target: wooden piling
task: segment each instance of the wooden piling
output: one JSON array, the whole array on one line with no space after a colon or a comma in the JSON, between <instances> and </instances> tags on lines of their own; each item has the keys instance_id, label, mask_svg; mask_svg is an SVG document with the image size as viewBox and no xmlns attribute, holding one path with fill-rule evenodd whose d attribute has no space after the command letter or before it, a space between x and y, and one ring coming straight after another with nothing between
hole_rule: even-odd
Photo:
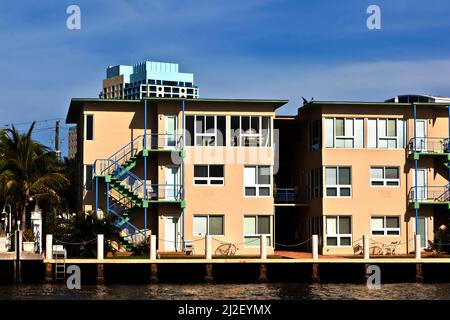
<instances>
[{"instance_id":1,"label":"wooden piling","mask_svg":"<svg viewBox=\"0 0 450 320\"><path fill-rule=\"evenodd\" d=\"M98 285L104 284L105 281L104 276L104 264L97 264L97 275L96 280Z\"/></svg>"},{"instance_id":2,"label":"wooden piling","mask_svg":"<svg viewBox=\"0 0 450 320\"><path fill-rule=\"evenodd\" d=\"M158 277L157 264L153 263L152 265L151 263L151 272L150 281L153 285L154 284L158 283Z\"/></svg>"},{"instance_id":3,"label":"wooden piling","mask_svg":"<svg viewBox=\"0 0 450 320\"><path fill-rule=\"evenodd\" d=\"M213 281L213 265L211 264L206 264L205 267L205 274L204 281L207 283L212 283Z\"/></svg>"},{"instance_id":4,"label":"wooden piling","mask_svg":"<svg viewBox=\"0 0 450 320\"><path fill-rule=\"evenodd\" d=\"M423 282L423 265L421 263L417 263L416 266L416 282Z\"/></svg>"},{"instance_id":5,"label":"wooden piling","mask_svg":"<svg viewBox=\"0 0 450 320\"><path fill-rule=\"evenodd\" d=\"M45 268L45 281L48 285L49 284L53 283L53 264L49 263L46 263Z\"/></svg>"},{"instance_id":6,"label":"wooden piling","mask_svg":"<svg viewBox=\"0 0 450 320\"><path fill-rule=\"evenodd\" d=\"M320 282L319 268L319 264L317 263L313 263L312 266L312 274L311 279L312 283L316 283Z\"/></svg>"},{"instance_id":7,"label":"wooden piling","mask_svg":"<svg viewBox=\"0 0 450 320\"><path fill-rule=\"evenodd\" d=\"M260 283L267 283L268 281L267 272L267 268L266 264L260 264L259 273L259 277L258 279Z\"/></svg>"}]
</instances>

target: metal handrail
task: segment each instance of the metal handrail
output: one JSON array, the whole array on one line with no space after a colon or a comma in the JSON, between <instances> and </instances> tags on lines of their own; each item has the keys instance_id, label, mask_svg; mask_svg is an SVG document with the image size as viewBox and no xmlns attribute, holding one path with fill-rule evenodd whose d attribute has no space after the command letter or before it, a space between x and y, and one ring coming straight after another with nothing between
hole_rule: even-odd
<instances>
[{"instance_id":1,"label":"metal handrail","mask_svg":"<svg viewBox=\"0 0 450 320\"><path fill-rule=\"evenodd\" d=\"M298 195L297 188L274 188L274 197L275 203L290 203L296 201Z\"/></svg>"},{"instance_id":2,"label":"metal handrail","mask_svg":"<svg viewBox=\"0 0 450 320\"><path fill-rule=\"evenodd\" d=\"M410 153L415 152L444 153L449 153L449 138L443 137L414 137L409 140L408 145L408 150Z\"/></svg>"},{"instance_id":3,"label":"metal handrail","mask_svg":"<svg viewBox=\"0 0 450 320\"><path fill-rule=\"evenodd\" d=\"M156 199L157 200L174 198L172 199L176 200L181 200L182 191L182 187L183 188L181 184L148 184L147 187L147 199L152 200ZM173 192L173 196L169 193ZM162 192L162 195L159 194Z\"/></svg>"},{"instance_id":4,"label":"metal handrail","mask_svg":"<svg viewBox=\"0 0 450 320\"><path fill-rule=\"evenodd\" d=\"M448 184L444 186L420 186L414 187L416 186L410 188L409 197L410 202L450 202L450 185Z\"/></svg>"}]
</instances>

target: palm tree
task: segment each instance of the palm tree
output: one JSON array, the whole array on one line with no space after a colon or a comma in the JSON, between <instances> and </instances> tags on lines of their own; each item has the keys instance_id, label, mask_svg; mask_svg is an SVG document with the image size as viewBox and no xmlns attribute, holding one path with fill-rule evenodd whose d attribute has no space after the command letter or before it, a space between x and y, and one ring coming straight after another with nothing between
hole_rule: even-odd
<instances>
[{"instance_id":1,"label":"palm tree","mask_svg":"<svg viewBox=\"0 0 450 320\"><path fill-rule=\"evenodd\" d=\"M14 208L17 219L20 215L22 222L22 230L26 228L27 208L28 203L33 200L36 201L45 200L54 203L61 203L61 198L58 193L68 185L68 180L59 170L59 166L53 153L45 146L32 139L32 134L35 123L33 123L27 132L22 134L14 127L5 129L0 131L0 154L2 159L0 162L0 190L3 194L4 198L16 204Z\"/></svg>"}]
</instances>

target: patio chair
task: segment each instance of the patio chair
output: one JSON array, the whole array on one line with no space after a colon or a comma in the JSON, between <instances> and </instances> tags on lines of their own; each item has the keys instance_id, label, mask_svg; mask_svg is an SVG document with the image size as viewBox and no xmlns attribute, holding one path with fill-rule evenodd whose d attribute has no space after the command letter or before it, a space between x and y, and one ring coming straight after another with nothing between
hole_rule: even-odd
<instances>
[{"instance_id":1,"label":"patio chair","mask_svg":"<svg viewBox=\"0 0 450 320\"><path fill-rule=\"evenodd\" d=\"M400 241L393 241L395 242L387 243L383 244L382 248L385 255L386 254L393 255L397 252L396 251L400 245Z\"/></svg>"}]
</instances>

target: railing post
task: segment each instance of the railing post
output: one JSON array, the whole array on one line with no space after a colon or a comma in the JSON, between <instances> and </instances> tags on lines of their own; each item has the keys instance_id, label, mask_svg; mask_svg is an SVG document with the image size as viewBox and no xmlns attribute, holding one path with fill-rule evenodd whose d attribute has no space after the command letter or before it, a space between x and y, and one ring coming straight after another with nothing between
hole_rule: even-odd
<instances>
[{"instance_id":1,"label":"railing post","mask_svg":"<svg viewBox=\"0 0 450 320\"><path fill-rule=\"evenodd\" d=\"M267 235L263 234L261 234L260 237L260 258L263 259L267 259Z\"/></svg>"},{"instance_id":2,"label":"railing post","mask_svg":"<svg viewBox=\"0 0 450 320\"><path fill-rule=\"evenodd\" d=\"M206 235L205 240L205 258L208 259L212 259L212 239L210 235Z\"/></svg>"},{"instance_id":3,"label":"railing post","mask_svg":"<svg viewBox=\"0 0 450 320\"><path fill-rule=\"evenodd\" d=\"M156 252L156 244L157 240L156 235L151 235L150 238L150 260L156 260L157 255Z\"/></svg>"},{"instance_id":4,"label":"railing post","mask_svg":"<svg viewBox=\"0 0 450 320\"><path fill-rule=\"evenodd\" d=\"M312 235L312 258L315 260L319 259L318 258L318 245L319 241L318 240L318 235Z\"/></svg>"},{"instance_id":5,"label":"railing post","mask_svg":"<svg viewBox=\"0 0 450 320\"><path fill-rule=\"evenodd\" d=\"M415 259L421 259L421 255L420 238L420 234L415 234L414 240L415 254Z\"/></svg>"},{"instance_id":6,"label":"railing post","mask_svg":"<svg viewBox=\"0 0 450 320\"><path fill-rule=\"evenodd\" d=\"M53 254L52 251L52 246L53 238L52 234L47 234L46 237L46 259L52 259Z\"/></svg>"},{"instance_id":7,"label":"railing post","mask_svg":"<svg viewBox=\"0 0 450 320\"><path fill-rule=\"evenodd\" d=\"M98 234L97 239L97 259L99 260L103 260L104 258L104 235L102 234Z\"/></svg>"},{"instance_id":8,"label":"railing post","mask_svg":"<svg viewBox=\"0 0 450 320\"><path fill-rule=\"evenodd\" d=\"M364 235L363 238L363 257L364 259L368 259L370 258L369 245L369 237L368 235Z\"/></svg>"}]
</instances>

